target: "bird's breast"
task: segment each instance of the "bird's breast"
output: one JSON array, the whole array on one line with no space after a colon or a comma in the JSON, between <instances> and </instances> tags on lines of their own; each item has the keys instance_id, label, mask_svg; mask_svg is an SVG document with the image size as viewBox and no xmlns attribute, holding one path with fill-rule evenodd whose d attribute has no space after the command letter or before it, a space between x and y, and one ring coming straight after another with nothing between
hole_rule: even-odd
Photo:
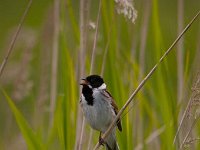
<instances>
[{"instance_id":1,"label":"bird's breast","mask_svg":"<svg viewBox=\"0 0 200 150\"><path fill-rule=\"evenodd\" d=\"M82 95L81 100L82 98L81 105L82 109L85 117L87 121L91 126L93 128L99 131L105 132L111 123L115 116L115 114L112 108L111 104L109 100L105 99L107 97L102 96L100 92L96 91L95 90L93 94L94 100L94 101L93 105L88 105L86 100L85 99L84 95Z\"/></svg>"}]
</instances>

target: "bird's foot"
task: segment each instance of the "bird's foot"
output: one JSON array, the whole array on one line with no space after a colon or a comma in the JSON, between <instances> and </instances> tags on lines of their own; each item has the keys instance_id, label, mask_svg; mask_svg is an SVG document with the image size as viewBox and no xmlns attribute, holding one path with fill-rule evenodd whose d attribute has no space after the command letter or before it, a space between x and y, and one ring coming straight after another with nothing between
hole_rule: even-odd
<instances>
[{"instance_id":1,"label":"bird's foot","mask_svg":"<svg viewBox=\"0 0 200 150\"><path fill-rule=\"evenodd\" d=\"M104 146L105 142L103 138L99 137L99 144L103 146Z\"/></svg>"},{"instance_id":2,"label":"bird's foot","mask_svg":"<svg viewBox=\"0 0 200 150\"><path fill-rule=\"evenodd\" d=\"M105 142L103 138L101 138L102 131L101 133L100 131L99 140L99 144L103 146L104 146Z\"/></svg>"}]
</instances>

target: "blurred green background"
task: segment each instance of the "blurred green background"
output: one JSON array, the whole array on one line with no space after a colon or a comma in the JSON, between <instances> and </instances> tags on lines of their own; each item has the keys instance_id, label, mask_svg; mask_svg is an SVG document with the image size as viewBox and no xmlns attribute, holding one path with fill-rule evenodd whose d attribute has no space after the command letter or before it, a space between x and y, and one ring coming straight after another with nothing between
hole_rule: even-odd
<instances>
[{"instance_id":1,"label":"blurred green background","mask_svg":"<svg viewBox=\"0 0 200 150\"><path fill-rule=\"evenodd\" d=\"M82 4L77 0L34 0L17 39L12 53L9 58L0 80L1 91L0 96L0 150L47 149L92 149L98 141L98 131L91 131L87 123L82 127L82 113L79 107L80 88L79 84L80 78L90 74L92 52L99 6L99 1L85 0ZM137 18L134 24L127 16L117 13L117 9L123 7L113 0L102 0L96 48L92 73L102 75L120 109L140 82L171 44L180 32L200 9L200 0L180 1L171 0L135 0L131 2L137 11ZM121 150L142 149L164 149L178 149L195 119L194 113L199 105L191 105L190 111L191 117L186 119L174 146L173 141L181 118L193 91L191 89L200 66L200 16L184 36L178 47L173 50L139 93L135 100L122 116L123 133L116 133ZM0 63L2 63L24 11L29 1L0 0ZM195 139L199 137L200 129L197 121L188 139ZM185 146L190 149L199 149L200 145L198 139L194 142L188 142ZM85 130L80 141L81 134L81 127Z\"/></svg>"}]
</instances>

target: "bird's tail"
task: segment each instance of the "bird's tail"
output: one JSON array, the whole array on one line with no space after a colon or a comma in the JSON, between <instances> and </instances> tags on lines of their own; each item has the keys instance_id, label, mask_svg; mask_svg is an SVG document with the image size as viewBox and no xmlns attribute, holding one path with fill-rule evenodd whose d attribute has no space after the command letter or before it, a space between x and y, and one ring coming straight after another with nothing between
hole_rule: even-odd
<instances>
[{"instance_id":1,"label":"bird's tail","mask_svg":"<svg viewBox=\"0 0 200 150\"><path fill-rule=\"evenodd\" d=\"M106 150L119 150L119 147L116 140L115 130L114 128L113 132L109 133L111 134L109 135L108 136L105 140L105 142Z\"/></svg>"}]
</instances>

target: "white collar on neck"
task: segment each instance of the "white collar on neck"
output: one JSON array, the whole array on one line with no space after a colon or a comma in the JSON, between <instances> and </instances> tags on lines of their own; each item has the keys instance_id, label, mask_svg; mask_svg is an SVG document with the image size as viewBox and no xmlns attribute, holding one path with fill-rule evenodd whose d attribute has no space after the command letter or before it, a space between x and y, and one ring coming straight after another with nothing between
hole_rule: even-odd
<instances>
[{"instance_id":1,"label":"white collar on neck","mask_svg":"<svg viewBox=\"0 0 200 150\"><path fill-rule=\"evenodd\" d=\"M104 90L105 88L106 90L106 84L104 82L98 89Z\"/></svg>"}]
</instances>

